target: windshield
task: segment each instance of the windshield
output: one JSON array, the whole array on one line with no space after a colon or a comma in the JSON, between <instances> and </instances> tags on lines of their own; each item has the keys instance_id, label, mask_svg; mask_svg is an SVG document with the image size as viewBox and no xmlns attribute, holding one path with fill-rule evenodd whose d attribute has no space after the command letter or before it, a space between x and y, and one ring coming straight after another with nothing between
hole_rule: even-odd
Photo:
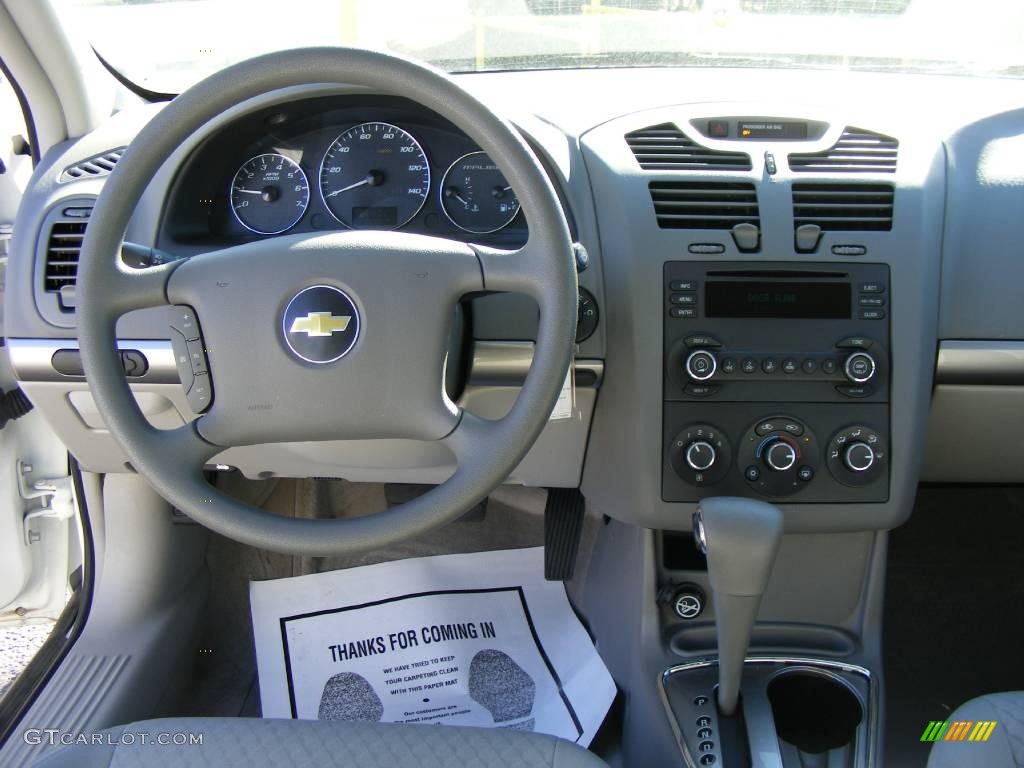
<instances>
[{"instance_id":1,"label":"windshield","mask_svg":"<svg viewBox=\"0 0 1024 768\"><path fill-rule=\"evenodd\" d=\"M273 50L316 45L359 46L411 55L452 71L690 64L704 66L818 67L1011 76L1024 74L1024 3L1019 0L53 0L70 33L85 34L98 53L129 79L153 91L176 93L211 72L248 57Z\"/></svg>"}]
</instances>

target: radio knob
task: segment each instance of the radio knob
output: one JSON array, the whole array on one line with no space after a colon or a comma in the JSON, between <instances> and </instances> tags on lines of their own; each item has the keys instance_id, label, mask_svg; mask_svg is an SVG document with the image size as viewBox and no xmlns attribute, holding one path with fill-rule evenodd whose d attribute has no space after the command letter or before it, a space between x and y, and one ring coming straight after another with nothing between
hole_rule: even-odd
<instances>
[{"instance_id":1,"label":"radio knob","mask_svg":"<svg viewBox=\"0 0 1024 768\"><path fill-rule=\"evenodd\" d=\"M717 456L715 449L710 443L702 440L698 440L690 444L687 448L685 454L685 459L688 466L693 470L698 472L702 472L707 470L713 466L716 460Z\"/></svg>"},{"instance_id":2,"label":"radio knob","mask_svg":"<svg viewBox=\"0 0 1024 768\"><path fill-rule=\"evenodd\" d=\"M686 359L684 366L687 374L693 379L697 381L704 381L710 379L715 373L717 369L717 362L715 356L707 350L695 350Z\"/></svg>"},{"instance_id":3,"label":"radio knob","mask_svg":"<svg viewBox=\"0 0 1024 768\"><path fill-rule=\"evenodd\" d=\"M794 466L797 460L796 450L787 442L781 439L773 442L768 448L764 455L764 460L768 467L774 471L780 472L789 470Z\"/></svg>"},{"instance_id":4,"label":"radio knob","mask_svg":"<svg viewBox=\"0 0 1024 768\"><path fill-rule=\"evenodd\" d=\"M876 371L876 365L875 361L871 355L863 351L855 352L848 356L844 364L844 372L848 379L857 384L862 384L866 383L872 379Z\"/></svg>"},{"instance_id":5,"label":"radio knob","mask_svg":"<svg viewBox=\"0 0 1024 768\"><path fill-rule=\"evenodd\" d=\"M864 472L871 468L874 463L876 457L873 448L867 443L857 441L850 444L845 451L843 458L844 465L851 471L857 473Z\"/></svg>"}]
</instances>

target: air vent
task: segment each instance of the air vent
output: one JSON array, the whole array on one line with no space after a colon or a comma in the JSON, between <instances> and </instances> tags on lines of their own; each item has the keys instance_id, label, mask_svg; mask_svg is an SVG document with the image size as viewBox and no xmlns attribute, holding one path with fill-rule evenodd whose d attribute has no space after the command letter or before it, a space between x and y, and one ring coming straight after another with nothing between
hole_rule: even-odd
<instances>
[{"instance_id":1,"label":"air vent","mask_svg":"<svg viewBox=\"0 0 1024 768\"><path fill-rule=\"evenodd\" d=\"M718 151L701 146L688 137L676 125L665 123L629 133L624 137L642 169L647 170L739 171L750 171L752 166L749 155L744 153Z\"/></svg>"},{"instance_id":2,"label":"air vent","mask_svg":"<svg viewBox=\"0 0 1024 768\"><path fill-rule=\"evenodd\" d=\"M649 188L659 227L663 229L705 229L728 230L741 223L748 223L759 227L759 214L756 190L752 183L682 181L678 182L650 182Z\"/></svg>"},{"instance_id":3,"label":"air vent","mask_svg":"<svg viewBox=\"0 0 1024 768\"><path fill-rule=\"evenodd\" d=\"M68 182L82 179L103 177L110 174L126 150L125 146L93 157L65 168L60 177L59 182Z\"/></svg>"},{"instance_id":4,"label":"air vent","mask_svg":"<svg viewBox=\"0 0 1024 768\"><path fill-rule=\"evenodd\" d=\"M60 219L53 222L50 229L46 248L44 282L45 292L61 294L61 304L70 305L71 301L66 301L67 291L74 288L77 275L79 256L87 225L86 220L72 220ZM87 208L78 208L74 210L84 213L83 219L92 211Z\"/></svg>"},{"instance_id":5,"label":"air vent","mask_svg":"<svg viewBox=\"0 0 1024 768\"><path fill-rule=\"evenodd\" d=\"M823 184L797 183L792 186L794 213L794 228L806 225L816 225L825 231L888 231L892 229L894 194L894 187L889 184Z\"/></svg>"},{"instance_id":6,"label":"air vent","mask_svg":"<svg viewBox=\"0 0 1024 768\"><path fill-rule=\"evenodd\" d=\"M822 152L803 154L793 154L789 156L789 167L794 172L865 173L894 173L896 169L899 143L897 139L857 128L847 127L833 147Z\"/></svg>"}]
</instances>

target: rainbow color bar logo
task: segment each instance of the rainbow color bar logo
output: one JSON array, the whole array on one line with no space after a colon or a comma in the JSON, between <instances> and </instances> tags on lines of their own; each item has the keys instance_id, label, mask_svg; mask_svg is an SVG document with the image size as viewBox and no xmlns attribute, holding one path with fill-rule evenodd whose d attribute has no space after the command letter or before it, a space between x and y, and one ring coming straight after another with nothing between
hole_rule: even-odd
<instances>
[{"instance_id":1,"label":"rainbow color bar logo","mask_svg":"<svg viewBox=\"0 0 1024 768\"><path fill-rule=\"evenodd\" d=\"M983 742L988 740L997 724L997 721L930 721L920 740L924 742L951 741L968 741Z\"/></svg>"}]
</instances>

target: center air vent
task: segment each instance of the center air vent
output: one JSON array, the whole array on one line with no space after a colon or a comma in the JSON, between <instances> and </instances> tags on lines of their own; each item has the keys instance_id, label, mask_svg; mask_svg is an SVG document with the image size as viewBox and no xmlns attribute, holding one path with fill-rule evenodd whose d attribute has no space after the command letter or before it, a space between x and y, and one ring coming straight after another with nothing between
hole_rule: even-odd
<instances>
[{"instance_id":1,"label":"center air vent","mask_svg":"<svg viewBox=\"0 0 1024 768\"><path fill-rule=\"evenodd\" d=\"M757 195L754 185L750 183L679 181L650 182L649 187L659 227L665 229L705 229L728 230L738 224L749 223L759 227L759 213Z\"/></svg>"},{"instance_id":2,"label":"center air vent","mask_svg":"<svg viewBox=\"0 0 1024 768\"><path fill-rule=\"evenodd\" d=\"M126 148L122 147L95 156L79 162L64 169L59 179L60 182L68 182L82 179L104 177L110 174L126 150Z\"/></svg>"},{"instance_id":3,"label":"center air vent","mask_svg":"<svg viewBox=\"0 0 1024 768\"><path fill-rule=\"evenodd\" d=\"M790 169L794 172L863 173L892 173L896 171L899 141L895 138L848 126L843 132L836 144L822 152L803 154L790 154L789 159Z\"/></svg>"},{"instance_id":4,"label":"center air vent","mask_svg":"<svg viewBox=\"0 0 1024 768\"><path fill-rule=\"evenodd\" d=\"M805 225L816 225L825 231L888 231L892 229L894 196L894 187L889 184L831 184L795 183L792 187L795 229Z\"/></svg>"},{"instance_id":5,"label":"center air vent","mask_svg":"<svg viewBox=\"0 0 1024 768\"><path fill-rule=\"evenodd\" d=\"M750 156L744 153L713 150L697 144L673 124L666 123L632 132L626 135L625 139L642 169L653 170L733 171L738 172L752 170Z\"/></svg>"}]
</instances>

